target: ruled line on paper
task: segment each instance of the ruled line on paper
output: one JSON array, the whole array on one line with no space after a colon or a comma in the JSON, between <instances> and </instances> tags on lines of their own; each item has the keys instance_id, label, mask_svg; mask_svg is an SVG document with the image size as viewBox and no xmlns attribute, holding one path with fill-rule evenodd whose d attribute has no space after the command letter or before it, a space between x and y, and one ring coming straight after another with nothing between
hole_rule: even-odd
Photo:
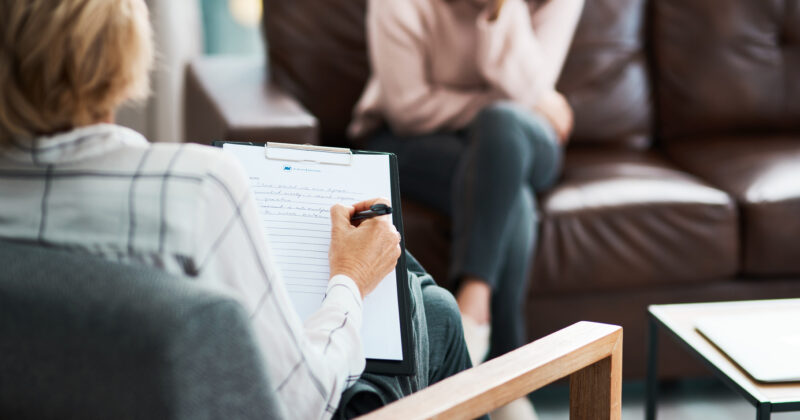
<instances>
[{"instance_id":1,"label":"ruled line on paper","mask_svg":"<svg viewBox=\"0 0 800 420\"><path fill-rule=\"evenodd\" d=\"M265 158L264 148L226 143L222 149L241 162L247 174L265 237L271 249L269 256L277 267L284 287L302 321L319 309L326 292L329 279L330 207L337 203L349 205L377 197L392 197L390 159L387 155L353 155L349 165L325 165L303 162L306 157L304 150L292 150L283 152L297 157L297 161L291 162ZM401 361L402 351L396 272L391 272L364 300L364 315L361 331L365 357Z\"/></svg>"}]
</instances>

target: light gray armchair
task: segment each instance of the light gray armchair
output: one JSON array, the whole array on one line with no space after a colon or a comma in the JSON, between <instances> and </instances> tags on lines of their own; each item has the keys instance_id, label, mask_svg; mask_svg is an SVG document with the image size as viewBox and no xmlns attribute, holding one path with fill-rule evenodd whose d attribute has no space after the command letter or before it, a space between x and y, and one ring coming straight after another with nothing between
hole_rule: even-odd
<instances>
[{"instance_id":1,"label":"light gray armchair","mask_svg":"<svg viewBox=\"0 0 800 420\"><path fill-rule=\"evenodd\" d=\"M164 274L158 270L116 264L95 258L42 247L0 241L0 418L51 419L283 419L290 410L275 400L244 309L236 300L192 282ZM620 419L622 331L618 326L581 322L477 367L454 376L365 416L372 419L473 418L568 375L571 383L571 418L576 419Z\"/></svg>"},{"instance_id":2,"label":"light gray armchair","mask_svg":"<svg viewBox=\"0 0 800 420\"><path fill-rule=\"evenodd\" d=\"M250 334L248 315L236 300L157 270L116 264L95 258L35 246L0 242L0 418L7 419L276 419L285 418L282 407L273 398L255 342Z\"/></svg>"}]
</instances>

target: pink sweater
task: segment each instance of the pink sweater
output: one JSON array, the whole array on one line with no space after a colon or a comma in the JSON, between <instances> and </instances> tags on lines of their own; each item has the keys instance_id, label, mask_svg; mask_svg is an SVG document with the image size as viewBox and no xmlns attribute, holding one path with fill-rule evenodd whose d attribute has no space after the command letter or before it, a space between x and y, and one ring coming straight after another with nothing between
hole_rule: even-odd
<instances>
[{"instance_id":1,"label":"pink sweater","mask_svg":"<svg viewBox=\"0 0 800 420\"><path fill-rule=\"evenodd\" d=\"M354 119L349 128L350 135L357 138L366 135L386 121L397 134L405 135L460 129L467 125L481 108L497 100L510 100L532 109L543 92L553 89L562 67L583 6L583 0L552 0L535 10L522 0L507 0L497 20L491 23L487 19L486 0L370 0L368 5L367 26L372 76L354 112Z\"/></svg>"}]
</instances>

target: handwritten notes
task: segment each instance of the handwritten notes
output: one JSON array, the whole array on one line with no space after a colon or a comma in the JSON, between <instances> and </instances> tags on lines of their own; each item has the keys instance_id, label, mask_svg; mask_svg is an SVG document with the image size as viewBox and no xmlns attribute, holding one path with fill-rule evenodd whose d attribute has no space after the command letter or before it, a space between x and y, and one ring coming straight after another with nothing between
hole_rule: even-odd
<instances>
[{"instance_id":1,"label":"handwritten notes","mask_svg":"<svg viewBox=\"0 0 800 420\"><path fill-rule=\"evenodd\" d=\"M237 158L244 165L262 220L262 227L291 299L301 319L306 319L318 309L324 297L330 276L328 261L331 228L329 210L335 203L350 204L378 197L391 198L389 159L384 155L353 155L349 165L333 165L304 161L305 153L299 150L282 150L281 160L266 159L263 147L225 144L223 149ZM365 354L367 358L390 360L402 360L402 348L396 276L392 271L365 300L362 333Z\"/></svg>"},{"instance_id":2,"label":"handwritten notes","mask_svg":"<svg viewBox=\"0 0 800 420\"><path fill-rule=\"evenodd\" d=\"M317 298L325 293L329 276L328 253L330 242L329 208L336 203L357 203L358 192L337 188L325 188L288 184L270 183L257 178L251 178L251 185L257 206L261 209L262 224L273 248L276 259L290 292L316 295ZM300 314L305 319L317 308L310 305L304 305L310 312Z\"/></svg>"}]
</instances>

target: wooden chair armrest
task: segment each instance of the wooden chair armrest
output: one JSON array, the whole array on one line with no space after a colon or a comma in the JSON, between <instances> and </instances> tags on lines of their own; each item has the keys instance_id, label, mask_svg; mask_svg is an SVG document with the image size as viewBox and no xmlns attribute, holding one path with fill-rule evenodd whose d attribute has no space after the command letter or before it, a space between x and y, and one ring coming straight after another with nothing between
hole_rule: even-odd
<instances>
[{"instance_id":1,"label":"wooden chair armrest","mask_svg":"<svg viewBox=\"0 0 800 420\"><path fill-rule=\"evenodd\" d=\"M621 419L622 327L590 322L579 322L509 353L446 379L427 388L359 418L363 420L392 419L463 418L475 418L566 376L570 375L570 405L571 419Z\"/></svg>"}]
</instances>

